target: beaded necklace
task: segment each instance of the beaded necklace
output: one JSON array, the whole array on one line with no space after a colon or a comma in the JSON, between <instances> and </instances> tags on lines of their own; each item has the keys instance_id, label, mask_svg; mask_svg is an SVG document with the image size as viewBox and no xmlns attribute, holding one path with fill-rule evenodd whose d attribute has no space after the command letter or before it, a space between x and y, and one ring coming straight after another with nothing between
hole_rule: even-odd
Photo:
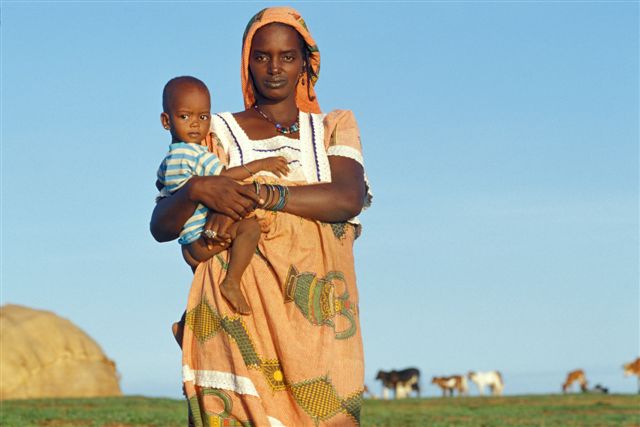
<instances>
[{"instance_id":1,"label":"beaded necklace","mask_svg":"<svg viewBox=\"0 0 640 427\"><path fill-rule=\"evenodd\" d=\"M254 104L253 108L265 119L269 122L275 126L277 132L285 135L298 132L300 128L299 125L299 109L297 114L296 120L291 126L287 127L282 126L281 124L274 121L268 116L259 108L257 104Z\"/></svg>"}]
</instances>

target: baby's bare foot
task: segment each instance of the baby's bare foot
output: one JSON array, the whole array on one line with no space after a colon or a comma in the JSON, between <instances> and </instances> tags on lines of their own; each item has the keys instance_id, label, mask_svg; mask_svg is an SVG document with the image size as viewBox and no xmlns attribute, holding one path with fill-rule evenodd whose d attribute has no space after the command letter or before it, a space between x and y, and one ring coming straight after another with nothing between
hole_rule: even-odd
<instances>
[{"instance_id":1,"label":"baby's bare foot","mask_svg":"<svg viewBox=\"0 0 640 427\"><path fill-rule=\"evenodd\" d=\"M239 284L227 277L225 278L220 286L220 290L222 295L229 303L235 311L243 315L247 315L251 313L251 310L242 292Z\"/></svg>"}]
</instances>

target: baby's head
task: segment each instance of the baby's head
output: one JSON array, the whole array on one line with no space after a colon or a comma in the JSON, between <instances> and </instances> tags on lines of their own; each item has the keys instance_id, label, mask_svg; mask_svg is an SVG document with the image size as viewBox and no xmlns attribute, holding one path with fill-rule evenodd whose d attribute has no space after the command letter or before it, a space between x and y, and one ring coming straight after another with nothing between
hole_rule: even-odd
<instances>
[{"instance_id":1,"label":"baby's head","mask_svg":"<svg viewBox=\"0 0 640 427\"><path fill-rule=\"evenodd\" d=\"M210 107L210 96L207 86L200 80L190 76L172 78L164 87L162 100L163 104L163 113L161 113L161 121L164 128L170 130L173 142L200 143L209 131L211 118Z\"/></svg>"}]
</instances>

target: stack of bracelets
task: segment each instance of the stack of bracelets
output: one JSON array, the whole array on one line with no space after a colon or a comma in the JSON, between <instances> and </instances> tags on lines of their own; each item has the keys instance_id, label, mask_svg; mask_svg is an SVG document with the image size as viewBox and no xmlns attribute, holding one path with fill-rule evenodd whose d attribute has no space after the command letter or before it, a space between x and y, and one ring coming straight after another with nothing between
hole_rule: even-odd
<instances>
[{"instance_id":1,"label":"stack of bracelets","mask_svg":"<svg viewBox=\"0 0 640 427\"><path fill-rule=\"evenodd\" d=\"M275 184L261 184L255 180L253 183L255 187L256 194L260 195L260 190L263 185L266 191L266 196L263 203L260 208L273 211L281 211L286 205L289 198L289 190L287 186Z\"/></svg>"}]
</instances>

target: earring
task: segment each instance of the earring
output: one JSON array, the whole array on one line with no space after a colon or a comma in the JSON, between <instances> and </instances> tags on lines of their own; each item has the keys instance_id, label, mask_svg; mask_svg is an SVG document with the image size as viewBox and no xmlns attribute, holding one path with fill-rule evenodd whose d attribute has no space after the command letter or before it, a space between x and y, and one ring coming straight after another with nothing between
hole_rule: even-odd
<instances>
[{"instance_id":1,"label":"earring","mask_svg":"<svg viewBox=\"0 0 640 427\"><path fill-rule=\"evenodd\" d=\"M305 79L303 75L301 78L301 85L304 86L305 86Z\"/></svg>"}]
</instances>

